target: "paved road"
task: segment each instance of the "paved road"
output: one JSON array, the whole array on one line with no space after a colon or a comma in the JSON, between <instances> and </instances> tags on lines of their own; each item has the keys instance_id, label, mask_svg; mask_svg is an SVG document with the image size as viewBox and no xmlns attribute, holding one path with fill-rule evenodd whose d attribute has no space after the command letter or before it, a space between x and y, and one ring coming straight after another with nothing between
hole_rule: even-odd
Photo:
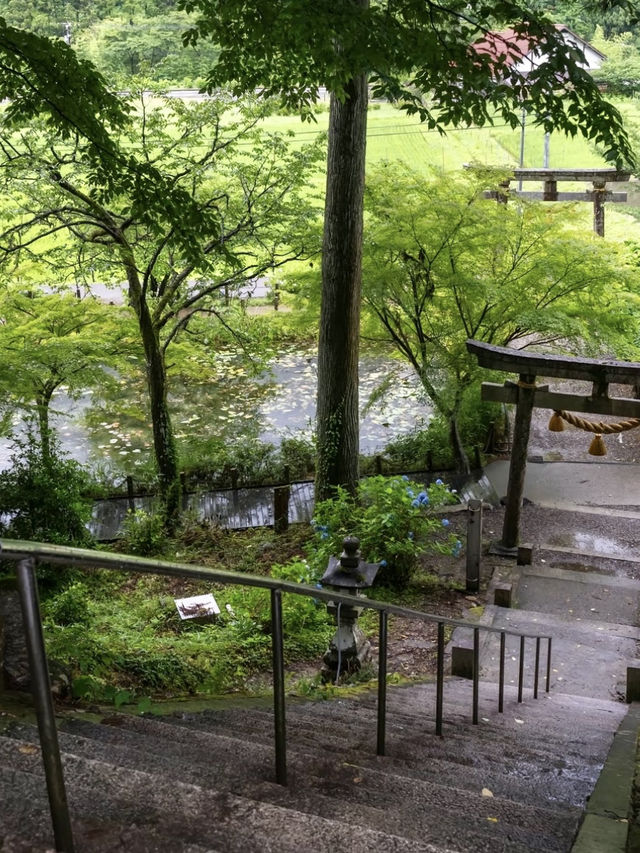
<instances>
[{"instance_id":1,"label":"paved road","mask_svg":"<svg viewBox=\"0 0 640 853\"><path fill-rule=\"evenodd\" d=\"M602 508L616 508L623 514L631 517L640 516L640 465L628 463L587 462L528 462L526 474L524 496L539 506L554 507L587 511ZM487 465L486 474L499 496L506 496L509 464L508 460L500 460Z\"/></svg>"}]
</instances>

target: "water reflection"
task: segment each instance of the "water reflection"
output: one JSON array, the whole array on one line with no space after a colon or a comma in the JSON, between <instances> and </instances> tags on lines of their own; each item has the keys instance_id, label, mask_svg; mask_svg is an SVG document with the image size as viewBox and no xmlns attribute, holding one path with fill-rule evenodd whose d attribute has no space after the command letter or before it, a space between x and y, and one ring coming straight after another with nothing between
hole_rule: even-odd
<instances>
[{"instance_id":1,"label":"water reflection","mask_svg":"<svg viewBox=\"0 0 640 853\"><path fill-rule=\"evenodd\" d=\"M216 373L188 383L173 382L169 402L180 451L196 454L210 441L223 445L249 439L257 439L277 445L284 436L304 434L310 437L315 416L316 357L314 352L289 349L279 354L259 376L252 376L236 357L222 355ZM150 460L152 440L144 378L140 375L112 381L100 396L87 391L74 401L61 391L54 396L52 424L59 436L62 449L79 462L121 473L132 473ZM410 368L382 356L364 355L360 363L360 392L361 408L365 407L370 396L392 373L393 379L389 393L364 413L361 423L361 450L367 454L380 450L392 438L411 430L431 417L431 409L424 401L420 386ZM0 439L0 469L7 467L11 451L10 441ZM17 419L14 428L19 434L25 427Z\"/></svg>"}]
</instances>

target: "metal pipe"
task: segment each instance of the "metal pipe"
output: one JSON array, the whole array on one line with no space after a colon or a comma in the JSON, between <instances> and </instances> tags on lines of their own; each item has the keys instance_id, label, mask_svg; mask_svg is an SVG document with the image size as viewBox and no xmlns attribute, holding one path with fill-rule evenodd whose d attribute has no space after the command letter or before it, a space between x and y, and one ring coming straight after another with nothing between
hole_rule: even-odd
<instances>
[{"instance_id":1,"label":"metal pipe","mask_svg":"<svg viewBox=\"0 0 640 853\"><path fill-rule=\"evenodd\" d=\"M525 132L527 112L525 106L522 107L521 122L520 144L519 159L519 168L522 169L524 165L525 141ZM521 176L518 186L518 189L521 193L523 186L523 181Z\"/></svg>"},{"instance_id":2,"label":"metal pipe","mask_svg":"<svg viewBox=\"0 0 640 853\"><path fill-rule=\"evenodd\" d=\"M551 655L552 639L551 637L548 638L547 655L546 682L546 688L545 692L549 693L550 689L551 663Z\"/></svg>"},{"instance_id":3,"label":"metal pipe","mask_svg":"<svg viewBox=\"0 0 640 853\"><path fill-rule=\"evenodd\" d=\"M3 539L0 543L3 559L16 561L27 558L31 558L69 567L129 572L202 580L212 583L228 584L267 589L275 589L327 602L341 602L345 605L367 608L428 623L443 622L451 627L469 628L469 623L464 620L448 618L372 599L363 599L354 595L336 593L335 590L319 589L315 586L289 581L237 572L218 570L207 567L91 550L48 544ZM483 625L483 631L492 634L500 634L502 629ZM506 631L511 636L520 636L520 631Z\"/></svg>"},{"instance_id":4,"label":"metal pipe","mask_svg":"<svg viewBox=\"0 0 640 853\"><path fill-rule=\"evenodd\" d=\"M17 566L17 581L25 632L33 694L53 828L56 850L65 853L74 853L74 845L56 726L54 708L41 621L38 592L35 573L35 561L31 558L18 561Z\"/></svg>"},{"instance_id":5,"label":"metal pipe","mask_svg":"<svg viewBox=\"0 0 640 853\"><path fill-rule=\"evenodd\" d=\"M474 629L473 648L473 701L472 722L474 725L478 725L478 711L479 689L479 628L475 627Z\"/></svg>"},{"instance_id":6,"label":"metal pipe","mask_svg":"<svg viewBox=\"0 0 640 853\"><path fill-rule=\"evenodd\" d=\"M540 650L540 638L536 636L535 662L534 683L534 687L533 698L536 699L538 698L539 675Z\"/></svg>"},{"instance_id":7,"label":"metal pipe","mask_svg":"<svg viewBox=\"0 0 640 853\"><path fill-rule=\"evenodd\" d=\"M381 756L385 755L386 729L386 685L387 663L387 640L388 616L386 611L380 611L379 616L379 652L378 675L378 696L377 719L377 755Z\"/></svg>"},{"instance_id":8,"label":"metal pipe","mask_svg":"<svg viewBox=\"0 0 640 853\"><path fill-rule=\"evenodd\" d=\"M437 631L437 674L436 697L436 735L442 736L443 710L444 676L444 650L445 646L444 639L444 623L439 621Z\"/></svg>"},{"instance_id":9,"label":"metal pipe","mask_svg":"<svg viewBox=\"0 0 640 853\"><path fill-rule=\"evenodd\" d=\"M499 672L499 688L498 709L499 713L503 713L504 709L504 693L505 671L505 652L506 636L505 632L501 632L500 637L500 649Z\"/></svg>"},{"instance_id":10,"label":"metal pipe","mask_svg":"<svg viewBox=\"0 0 640 853\"><path fill-rule=\"evenodd\" d=\"M522 703L523 697L524 668L525 638L526 637L522 636L520 638L519 672L518 685L518 703Z\"/></svg>"},{"instance_id":11,"label":"metal pipe","mask_svg":"<svg viewBox=\"0 0 640 853\"><path fill-rule=\"evenodd\" d=\"M274 588L271 592L272 651L273 667L273 691L274 711L276 778L277 784L287 785L286 750L285 692L283 648L282 611L282 594L280 590Z\"/></svg>"}]
</instances>

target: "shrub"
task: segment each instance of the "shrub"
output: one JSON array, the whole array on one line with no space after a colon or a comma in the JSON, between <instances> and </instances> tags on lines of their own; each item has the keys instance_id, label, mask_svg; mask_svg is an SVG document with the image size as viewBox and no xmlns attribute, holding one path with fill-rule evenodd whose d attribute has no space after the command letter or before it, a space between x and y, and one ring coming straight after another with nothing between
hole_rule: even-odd
<instances>
[{"instance_id":1,"label":"shrub","mask_svg":"<svg viewBox=\"0 0 640 853\"><path fill-rule=\"evenodd\" d=\"M161 554L167 543L163 517L158 513L149 513L142 509L138 509L133 512L128 512L123 524L124 536L123 548L126 552L145 557Z\"/></svg>"},{"instance_id":2,"label":"shrub","mask_svg":"<svg viewBox=\"0 0 640 853\"><path fill-rule=\"evenodd\" d=\"M91 515L91 503L85 496L89 488L90 478L80 465L62 454L55 439L51 436L49 453L45 456L33 434L29 433L24 440L14 439L15 450L11 458L11 468L0 473L0 506L6 514L4 521L0 521L0 534L13 538L69 545L84 546L92 540L86 525Z\"/></svg>"},{"instance_id":3,"label":"shrub","mask_svg":"<svg viewBox=\"0 0 640 853\"><path fill-rule=\"evenodd\" d=\"M458 501L440 479L426 488L404 477L391 477L377 476L361 481L356 498L340 487L335 496L316 505L313 522L315 530L312 563L318 576L325 570L330 556L341 554L343 537L350 535L359 537L363 556L369 562L382 562L382 570L377 577L379 582L398 587L406 584L416 563L417 557L429 549L448 552L456 548L456 538L447 534L443 520L432 513L433 507Z\"/></svg>"}]
</instances>

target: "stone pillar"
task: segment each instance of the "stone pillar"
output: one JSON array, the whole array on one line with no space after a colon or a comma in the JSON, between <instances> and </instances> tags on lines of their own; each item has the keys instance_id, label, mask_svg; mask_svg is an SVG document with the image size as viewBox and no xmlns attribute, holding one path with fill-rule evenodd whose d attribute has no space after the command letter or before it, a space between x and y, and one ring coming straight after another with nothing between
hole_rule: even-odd
<instances>
[{"instance_id":1,"label":"stone pillar","mask_svg":"<svg viewBox=\"0 0 640 853\"><path fill-rule=\"evenodd\" d=\"M526 464L532 414L535 396L535 375L521 374L518 386L518 400L516 409L508 484L506 509L503 527L502 539L497 548L498 552L511 553L515 556L519 537L520 517L526 470Z\"/></svg>"},{"instance_id":2,"label":"stone pillar","mask_svg":"<svg viewBox=\"0 0 640 853\"><path fill-rule=\"evenodd\" d=\"M482 500L472 499L468 501L467 522L466 576L466 592L478 592L480 583L482 527Z\"/></svg>"},{"instance_id":3,"label":"stone pillar","mask_svg":"<svg viewBox=\"0 0 640 853\"><path fill-rule=\"evenodd\" d=\"M604 237L605 233L605 216L604 201L606 189L606 185L604 181L593 181L594 225L594 231L599 237Z\"/></svg>"}]
</instances>

